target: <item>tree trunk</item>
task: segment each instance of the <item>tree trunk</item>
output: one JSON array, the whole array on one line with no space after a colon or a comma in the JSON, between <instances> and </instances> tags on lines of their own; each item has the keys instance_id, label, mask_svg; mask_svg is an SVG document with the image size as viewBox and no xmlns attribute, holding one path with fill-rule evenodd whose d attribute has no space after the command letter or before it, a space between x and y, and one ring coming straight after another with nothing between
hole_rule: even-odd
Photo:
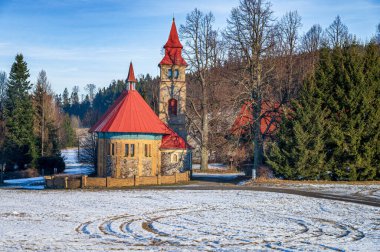
<instances>
[{"instance_id":1,"label":"tree trunk","mask_svg":"<svg viewBox=\"0 0 380 252\"><path fill-rule=\"evenodd\" d=\"M253 125L252 129L253 137L254 157L254 163L253 168L257 171L260 166L262 165L263 153L263 140L260 127L261 121L260 119L261 109L262 100L260 96L256 96L256 99L254 99L254 103L252 107L253 119Z\"/></svg>"},{"instance_id":2,"label":"tree trunk","mask_svg":"<svg viewBox=\"0 0 380 252\"><path fill-rule=\"evenodd\" d=\"M202 133L201 154L201 165L200 169L203 170L207 170L208 168L208 151L209 153L208 146L208 136L209 132L208 111L208 105L207 107L208 102L207 91L205 85L203 85L202 100Z\"/></svg>"}]
</instances>

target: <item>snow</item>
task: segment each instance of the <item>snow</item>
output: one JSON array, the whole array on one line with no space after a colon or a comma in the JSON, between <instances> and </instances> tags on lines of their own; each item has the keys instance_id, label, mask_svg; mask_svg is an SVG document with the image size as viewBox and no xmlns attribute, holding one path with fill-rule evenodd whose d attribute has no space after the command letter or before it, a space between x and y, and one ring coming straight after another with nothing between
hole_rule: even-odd
<instances>
[{"instance_id":1,"label":"snow","mask_svg":"<svg viewBox=\"0 0 380 252\"><path fill-rule=\"evenodd\" d=\"M0 250L5 251L35 250L42 251L109 251L113 250L188 251L202 251L206 250L227 251L277 250L286 251L378 251L380 246L380 208L321 199L310 198L294 195L263 192L233 190L229 191L155 190L68 190L51 190L35 191L2 189L0 193Z\"/></svg>"},{"instance_id":2,"label":"snow","mask_svg":"<svg viewBox=\"0 0 380 252\"><path fill-rule=\"evenodd\" d=\"M77 175L84 174L82 175L91 174L94 170L90 165L79 163L77 156L77 149L71 148L61 150L62 155L65 161L66 167L64 174ZM45 183L44 179L41 175L40 177L17 179L5 180L4 183L6 185L2 186L8 188L27 189L36 190L40 190L44 189L44 185Z\"/></svg>"},{"instance_id":3,"label":"snow","mask_svg":"<svg viewBox=\"0 0 380 252\"><path fill-rule=\"evenodd\" d=\"M244 176L244 173L228 173L224 174L206 173L196 173L194 172L192 176L193 179L199 179L208 180L216 179L221 181L224 180L226 181L235 179L239 177L240 176Z\"/></svg>"},{"instance_id":4,"label":"snow","mask_svg":"<svg viewBox=\"0 0 380 252\"><path fill-rule=\"evenodd\" d=\"M229 169L228 165L221 163L209 163L208 165L208 169L215 170L227 170ZM193 164L192 167L193 170L199 170L200 168L200 164Z\"/></svg>"},{"instance_id":5,"label":"snow","mask_svg":"<svg viewBox=\"0 0 380 252\"><path fill-rule=\"evenodd\" d=\"M376 199L380 199L380 184L376 183L372 184L357 184L359 185L345 184L332 183L322 184L318 183L316 184L310 183L304 182L306 183L283 183L279 184L271 183L265 184L266 187L277 187L295 189L299 190L316 192L332 194L337 195L351 196L358 197L367 197ZM247 185L252 181L245 181L240 185Z\"/></svg>"}]
</instances>

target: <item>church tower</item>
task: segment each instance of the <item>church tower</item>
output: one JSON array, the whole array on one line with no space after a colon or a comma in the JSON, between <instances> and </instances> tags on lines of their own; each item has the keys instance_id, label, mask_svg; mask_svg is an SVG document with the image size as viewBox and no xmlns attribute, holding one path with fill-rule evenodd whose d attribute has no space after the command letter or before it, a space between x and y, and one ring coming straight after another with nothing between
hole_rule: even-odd
<instances>
[{"instance_id":1,"label":"church tower","mask_svg":"<svg viewBox=\"0 0 380 252\"><path fill-rule=\"evenodd\" d=\"M160 70L160 80L159 103L159 118L164 122L185 140L187 139L186 122L186 91L185 72L187 65L186 61L182 57L182 51L183 47L179 40L174 18L172 24L168 40L164 46L165 51L165 55L159 64Z\"/></svg>"}]
</instances>

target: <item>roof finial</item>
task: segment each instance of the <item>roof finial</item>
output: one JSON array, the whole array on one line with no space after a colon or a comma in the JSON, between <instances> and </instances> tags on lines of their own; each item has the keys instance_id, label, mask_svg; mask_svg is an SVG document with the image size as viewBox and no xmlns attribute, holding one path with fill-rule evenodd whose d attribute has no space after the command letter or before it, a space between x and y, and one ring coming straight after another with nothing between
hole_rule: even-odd
<instances>
[{"instance_id":1,"label":"roof finial","mask_svg":"<svg viewBox=\"0 0 380 252\"><path fill-rule=\"evenodd\" d=\"M174 11L173 13L173 22L175 22Z\"/></svg>"},{"instance_id":2,"label":"roof finial","mask_svg":"<svg viewBox=\"0 0 380 252\"><path fill-rule=\"evenodd\" d=\"M132 61L131 60L130 65L127 79L126 83L127 81L127 90L135 90L135 84L137 81L135 77L134 72Z\"/></svg>"}]
</instances>

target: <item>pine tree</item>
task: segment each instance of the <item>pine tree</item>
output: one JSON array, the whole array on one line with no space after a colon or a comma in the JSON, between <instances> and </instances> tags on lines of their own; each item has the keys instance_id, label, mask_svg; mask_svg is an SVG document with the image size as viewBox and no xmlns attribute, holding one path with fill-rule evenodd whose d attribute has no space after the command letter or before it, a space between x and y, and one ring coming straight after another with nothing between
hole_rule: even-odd
<instances>
[{"instance_id":1,"label":"pine tree","mask_svg":"<svg viewBox=\"0 0 380 252\"><path fill-rule=\"evenodd\" d=\"M326 131L326 140L328 153L326 162L328 169L332 171L332 179L337 180L362 180L373 179L376 173L376 169L371 164L373 158L366 154L366 148L372 148L367 145L368 139L364 141L363 137L374 130L367 127L368 116L376 105L370 102L368 98L371 94L372 84L368 81L364 63L366 57L361 46L353 44L345 48L334 48L331 54L331 60L333 67L333 71L329 73L330 77L329 82L320 82L317 84L322 91L325 102L325 107L331 111L331 116L329 119L330 128Z\"/></svg>"},{"instance_id":2,"label":"pine tree","mask_svg":"<svg viewBox=\"0 0 380 252\"><path fill-rule=\"evenodd\" d=\"M277 135L277 141L269 144L269 150L265 160L274 170L277 176L287 179L325 179L328 175L325 169L325 163L324 144L323 140L324 132L326 126L325 119L327 112L321 109L322 101L315 85L311 79L303 88L297 101L293 101L289 109L289 114L285 114L280 125L280 129Z\"/></svg>"},{"instance_id":3,"label":"pine tree","mask_svg":"<svg viewBox=\"0 0 380 252\"><path fill-rule=\"evenodd\" d=\"M67 112L70 110L70 102L69 93L67 88L65 88L62 96L62 103L63 109L66 113Z\"/></svg>"},{"instance_id":4,"label":"pine tree","mask_svg":"<svg viewBox=\"0 0 380 252\"><path fill-rule=\"evenodd\" d=\"M8 165L17 164L19 168L23 168L27 165L33 165L36 158L36 154L35 141L33 131L33 108L29 91L32 87L28 79L30 75L22 54L18 54L15 59L10 72L5 103L5 117L6 123L5 146L5 154Z\"/></svg>"}]
</instances>

